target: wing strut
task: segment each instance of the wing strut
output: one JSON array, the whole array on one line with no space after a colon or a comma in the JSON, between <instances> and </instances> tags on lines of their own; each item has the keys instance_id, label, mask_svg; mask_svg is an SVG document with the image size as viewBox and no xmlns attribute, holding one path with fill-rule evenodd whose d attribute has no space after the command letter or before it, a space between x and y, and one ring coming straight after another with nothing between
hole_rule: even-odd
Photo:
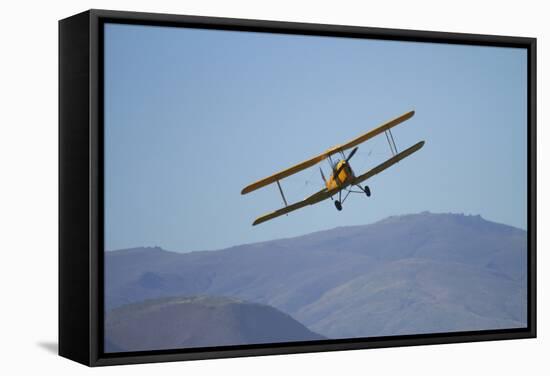
<instances>
[{"instance_id":1,"label":"wing strut","mask_svg":"<svg viewBox=\"0 0 550 376\"><path fill-rule=\"evenodd\" d=\"M395 143L393 135L390 128L389 130L384 131L387 140L390 147L391 152L393 156L394 156L399 153Z\"/></svg>"},{"instance_id":2,"label":"wing strut","mask_svg":"<svg viewBox=\"0 0 550 376\"><path fill-rule=\"evenodd\" d=\"M288 205L288 204L283 192L283 191L279 182L279 180L276 181L276 182L279 190L284 202L286 208Z\"/></svg>"}]
</instances>

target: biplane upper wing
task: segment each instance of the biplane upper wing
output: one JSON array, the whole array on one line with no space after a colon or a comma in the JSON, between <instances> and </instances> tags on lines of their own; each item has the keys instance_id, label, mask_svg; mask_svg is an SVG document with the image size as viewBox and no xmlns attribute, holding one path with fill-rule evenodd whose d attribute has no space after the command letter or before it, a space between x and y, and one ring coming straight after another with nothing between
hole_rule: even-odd
<instances>
[{"instance_id":1,"label":"biplane upper wing","mask_svg":"<svg viewBox=\"0 0 550 376\"><path fill-rule=\"evenodd\" d=\"M331 155L335 153L349 149L358 145L384 132L405 121L409 119L414 115L415 111L410 111L383 124L378 127L371 130L342 145L337 146L331 149Z\"/></svg>"},{"instance_id":2,"label":"biplane upper wing","mask_svg":"<svg viewBox=\"0 0 550 376\"><path fill-rule=\"evenodd\" d=\"M417 151L422 148L425 142L421 141L399 153L382 163L363 174L355 178L353 184L359 184L364 181L381 172L403 159Z\"/></svg>"},{"instance_id":3,"label":"biplane upper wing","mask_svg":"<svg viewBox=\"0 0 550 376\"><path fill-rule=\"evenodd\" d=\"M294 174L298 172L308 168L322 161L327 157L326 152L315 157L286 169L280 172L260 180L245 187L241 192L241 194L245 194L270 184Z\"/></svg>"},{"instance_id":4,"label":"biplane upper wing","mask_svg":"<svg viewBox=\"0 0 550 376\"><path fill-rule=\"evenodd\" d=\"M273 212L269 213L257 218L253 223L253 226L288 213L306 206L315 204L329 198L333 193L329 192L326 188L322 190L317 192L303 200L293 204L284 207Z\"/></svg>"},{"instance_id":5,"label":"biplane upper wing","mask_svg":"<svg viewBox=\"0 0 550 376\"><path fill-rule=\"evenodd\" d=\"M334 154L348 149L358 145L397 125L410 118L414 115L414 111L410 111L402 115L383 124L378 127L371 130L342 145L338 145L330 149L319 155L270 176L257 181L245 187L241 192L241 194L246 194L287 177L310 167L322 161L326 158Z\"/></svg>"}]
</instances>

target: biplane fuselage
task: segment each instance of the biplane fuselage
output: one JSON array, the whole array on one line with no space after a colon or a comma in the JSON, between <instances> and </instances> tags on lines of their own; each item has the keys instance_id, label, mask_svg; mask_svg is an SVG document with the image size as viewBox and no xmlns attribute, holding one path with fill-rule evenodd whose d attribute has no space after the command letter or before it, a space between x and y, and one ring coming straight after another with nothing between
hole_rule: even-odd
<instances>
[{"instance_id":1,"label":"biplane fuselage","mask_svg":"<svg viewBox=\"0 0 550 376\"><path fill-rule=\"evenodd\" d=\"M330 176L326 181L325 184L328 191L338 190L345 186L349 185L353 181L355 177L351 168L350 164L344 160L340 160L336 165L334 170L339 172L335 177L333 172ZM345 166L342 168L343 164Z\"/></svg>"}]
</instances>

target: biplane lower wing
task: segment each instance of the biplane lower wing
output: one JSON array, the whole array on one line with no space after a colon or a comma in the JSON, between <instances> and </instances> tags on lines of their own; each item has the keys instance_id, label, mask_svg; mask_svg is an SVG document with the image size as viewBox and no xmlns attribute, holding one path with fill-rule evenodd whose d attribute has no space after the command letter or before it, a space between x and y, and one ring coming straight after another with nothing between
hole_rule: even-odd
<instances>
[{"instance_id":1,"label":"biplane lower wing","mask_svg":"<svg viewBox=\"0 0 550 376\"><path fill-rule=\"evenodd\" d=\"M317 192L303 200L287 206L257 218L253 223L253 225L256 225L280 216L291 212L297 210L306 206L315 204L329 198L335 192L331 192L326 189L324 189L318 192Z\"/></svg>"},{"instance_id":2,"label":"biplane lower wing","mask_svg":"<svg viewBox=\"0 0 550 376\"><path fill-rule=\"evenodd\" d=\"M357 185L364 181L381 172L417 151L423 147L425 141L421 141L416 144L401 152L365 173L355 178L344 186L334 190L323 189L301 201L287 206L257 218L253 223L254 226L259 224L299 209L309 205L313 205L331 197L341 189L350 184Z\"/></svg>"},{"instance_id":3,"label":"biplane lower wing","mask_svg":"<svg viewBox=\"0 0 550 376\"><path fill-rule=\"evenodd\" d=\"M422 148L425 142L421 141L401 152L384 162L365 173L355 178L352 184L359 184L364 181L381 172L388 168Z\"/></svg>"}]
</instances>

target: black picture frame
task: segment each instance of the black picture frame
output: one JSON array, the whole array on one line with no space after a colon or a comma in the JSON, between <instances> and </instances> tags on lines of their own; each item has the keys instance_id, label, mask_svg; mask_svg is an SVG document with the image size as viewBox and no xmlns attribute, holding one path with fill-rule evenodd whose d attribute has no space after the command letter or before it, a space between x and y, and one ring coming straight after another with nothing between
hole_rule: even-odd
<instances>
[{"instance_id":1,"label":"black picture frame","mask_svg":"<svg viewBox=\"0 0 550 376\"><path fill-rule=\"evenodd\" d=\"M435 344L527 338L536 338L536 39L532 38L376 28L191 16L100 10L90 10L59 21L59 355L90 366L249 356ZM528 327L523 329L489 330L469 332L446 333L273 344L104 354L103 349L103 201L102 193L103 179L102 111L103 95L103 26L105 22L277 33L307 35L316 35L454 44L526 48L528 55L528 109L527 113L528 167L528 195Z\"/></svg>"}]
</instances>

